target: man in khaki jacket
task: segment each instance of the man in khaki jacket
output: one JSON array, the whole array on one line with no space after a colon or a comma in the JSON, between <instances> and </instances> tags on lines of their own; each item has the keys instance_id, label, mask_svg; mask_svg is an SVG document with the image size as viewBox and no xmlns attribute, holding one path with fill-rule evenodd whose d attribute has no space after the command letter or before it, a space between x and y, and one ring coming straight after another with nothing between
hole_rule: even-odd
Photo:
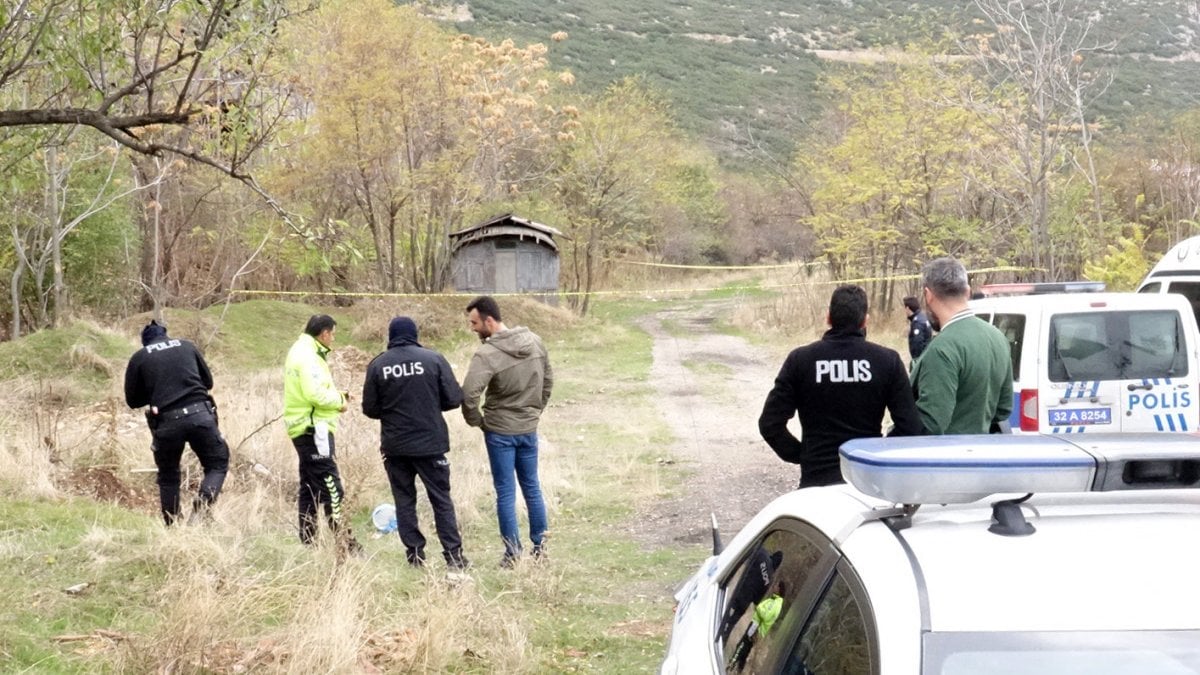
<instances>
[{"instance_id":1,"label":"man in khaki jacket","mask_svg":"<svg viewBox=\"0 0 1200 675\"><path fill-rule=\"evenodd\" d=\"M478 335L483 344L473 357L462 386L464 397L462 411L467 424L483 428L496 495L498 522L505 549L500 566L511 567L522 551L515 505L515 490L518 483L527 507L533 557L542 557L547 520L537 469L538 448L537 427L540 416L550 397L552 385L552 371L544 345L538 336L525 327L507 328L502 321L498 304L490 296L480 296L467 305L467 314L471 330Z\"/></svg>"}]
</instances>

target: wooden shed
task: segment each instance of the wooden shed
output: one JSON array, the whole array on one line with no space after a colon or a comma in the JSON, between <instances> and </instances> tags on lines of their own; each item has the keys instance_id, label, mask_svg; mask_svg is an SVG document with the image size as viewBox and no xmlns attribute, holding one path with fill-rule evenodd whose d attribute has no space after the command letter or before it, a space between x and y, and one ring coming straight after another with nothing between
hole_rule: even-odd
<instances>
[{"instance_id":1,"label":"wooden shed","mask_svg":"<svg viewBox=\"0 0 1200 675\"><path fill-rule=\"evenodd\" d=\"M455 289L460 292L497 293L520 292L538 292L553 294L558 290L560 264L558 246L554 238L565 236L555 228L510 214L506 214L450 234L452 272Z\"/></svg>"}]
</instances>

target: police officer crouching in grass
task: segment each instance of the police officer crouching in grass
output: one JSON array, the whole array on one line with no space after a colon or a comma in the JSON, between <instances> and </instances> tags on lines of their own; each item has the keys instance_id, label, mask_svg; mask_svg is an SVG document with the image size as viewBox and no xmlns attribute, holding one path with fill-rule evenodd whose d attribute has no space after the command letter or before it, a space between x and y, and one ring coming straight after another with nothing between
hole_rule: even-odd
<instances>
[{"instance_id":1,"label":"police officer crouching in grass","mask_svg":"<svg viewBox=\"0 0 1200 675\"><path fill-rule=\"evenodd\" d=\"M417 325L410 317L399 316L390 321L387 348L369 364L363 387L362 410L367 417L381 420L381 453L395 503L398 534L405 547L409 565L424 566L426 540L419 528L416 507L416 476L420 477L432 507L436 529L446 563L451 569L465 569L469 564L462 552L462 543L451 496L448 429L442 413L456 408L462 403L463 394L446 359L441 354L419 345Z\"/></svg>"},{"instance_id":2,"label":"police officer crouching in grass","mask_svg":"<svg viewBox=\"0 0 1200 675\"><path fill-rule=\"evenodd\" d=\"M786 359L765 402L759 421L760 434L782 460L801 465L800 488L841 483L839 446L848 440L881 436L885 407L895 425L890 436L921 435L922 426L903 361L896 351L865 340L868 303L865 291L857 285L842 285L833 292L827 316L829 328L820 340L792 351ZM794 413L799 415L802 439L795 438L785 426Z\"/></svg>"},{"instance_id":3,"label":"police officer crouching in grass","mask_svg":"<svg viewBox=\"0 0 1200 675\"><path fill-rule=\"evenodd\" d=\"M180 461L185 443L191 447L204 469L204 476L193 503L192 522L202 519L219 495L228 469L229 449L219 430L216 409L209 392L213 386L213 377L204 359L191 341L169 338L165 327L152 320L141 332L143 348L132 354L126 369L124 386L126 403L132 408L149 406L146 415L153 439L152 450L156 465L162 515L169 526L181 517L180 494Z\"/></svg>"}]
</instances>

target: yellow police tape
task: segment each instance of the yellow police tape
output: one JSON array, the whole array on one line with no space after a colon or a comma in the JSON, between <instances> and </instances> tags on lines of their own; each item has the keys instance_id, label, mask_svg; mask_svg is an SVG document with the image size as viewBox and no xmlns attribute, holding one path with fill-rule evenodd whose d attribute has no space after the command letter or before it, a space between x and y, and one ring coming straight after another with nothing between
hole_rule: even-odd
<instances>
[{"instance_id":1,"label":"yellow police tape","mask_svg":"<svg viewBox=\"0 0 1200 675\"><path fill-rule=\"evenodd\" d=\"M706 270L754 270L789 269L828 265L826 261L818 261L802 263L775 264L765 265L696 265L661 263L626 260L615 260L611 259L605 261L610 263L660 268L677 269Z\"/></svg>"},{"instance_id":2,"label":"yellow police tape","mask_svg":"<svg viewBox=\"0 0 1200 675\"><path fill-rule=\"evenodd\" d=\"M625 290L495 292L439 292L435 293L399 292L302 291L275 291L250 289L230 291L230 295L316 296L374 298L473 298L484 294L496 297L536 297L557 296L561 297L600 296L614 297L621 296L648 296L663 294L744 291L749 292L776 289L852 284L859 284L920 279L920 274L906 274L831 280L812 280L796 283L684 288L629 289ZM969 274L1000 272L1021 272L1036 271L1035 268L1007 266L997 266L968 270Z\"/></svg>"}]
</instances>

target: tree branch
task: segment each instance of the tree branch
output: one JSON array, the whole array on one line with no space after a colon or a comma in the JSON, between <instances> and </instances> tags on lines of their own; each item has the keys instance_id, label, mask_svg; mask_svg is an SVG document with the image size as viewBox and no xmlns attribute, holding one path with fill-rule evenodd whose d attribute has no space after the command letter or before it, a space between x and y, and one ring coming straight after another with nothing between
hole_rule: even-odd
<instances>
[{"instance_id":1,"label":"tree branch","mask_svg":"<svg viewBox=\"0 0 1200 675\"><path fill-rule=\"evenodd\" d=\"M24 0L10 13L10 22L0 29L0 51L8 51L4 46L12 41L15 47L17 42L25 42L25 51L0 72L0 89L4 86L13 76L23 70L31 57L41 43L42 38L55 15L54 9L60 4L64 4L65 0L56 0L50 3L43 9L44 14L33 30L24 35L19 34L17 30L19 26L30 21L26 18L28 1Z\"/></svg>"},{"instance_id":2,"label":"tree branch","mask_svg":"<svg viewBox=\"0 0 1200 675\"><path fill-rule=\"evenodd\" d=\"M0 127L43 125L76 124L93 127L102 131L112 129L125 131L156 125L184 125L200 110L190 110L175 112L156 112L124 116L111 116L96 110L77 108L50 109L0 110ZM128 143L122 142L132 148L141 150Z\"/></svg>"},{"instance_id":3,"label":"tree branch","mask_svg":"<svg viewBox=\"0 0 1200 675\"><path fill-rule=\"evenodd\" d=\"M147 85L160 74L173 68L182 62L197 55L194 51L185 52L180 51L173 60L167 62L148 72L141 73L125 86L107 95L97 108L97 113L106 114L110 107L119 100L132 94L142 87ZM176 106L176 111L180 110L180 106Z\"/></svg>"}]
</instances>

